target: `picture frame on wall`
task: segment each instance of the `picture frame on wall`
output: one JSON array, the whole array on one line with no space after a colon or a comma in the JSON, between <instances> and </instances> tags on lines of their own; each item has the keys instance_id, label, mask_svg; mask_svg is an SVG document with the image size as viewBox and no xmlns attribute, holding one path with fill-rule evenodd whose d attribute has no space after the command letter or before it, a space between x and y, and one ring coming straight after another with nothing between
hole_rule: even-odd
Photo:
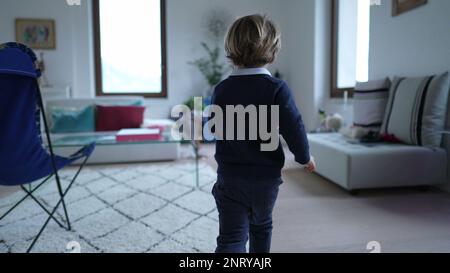
<instances>
[{"instance_id":1,"label":"picture frame on wall","mask_svg":"<svg viewBox=\"0 0 450 273\"><path fill-rule=\"evenodd\" d=\"M417 8L426 4L427 4L428 0L392 0L393 7L392 8L392 16L397 16L401 14Z\"/></svg>"},{"instance_id":2,"label":"picture frame on wall","mask_svg":"<svg viewBox=\"0 0 450 273\"><path fill-rule=\"evenodd\" d=\"M56 40L55 25L55 21L51 19L35 19L19 18L15 20L15 27L16 41L26 45L33 49L40 49L49 50L56 49Z\"/></svg>"}]
</instances>

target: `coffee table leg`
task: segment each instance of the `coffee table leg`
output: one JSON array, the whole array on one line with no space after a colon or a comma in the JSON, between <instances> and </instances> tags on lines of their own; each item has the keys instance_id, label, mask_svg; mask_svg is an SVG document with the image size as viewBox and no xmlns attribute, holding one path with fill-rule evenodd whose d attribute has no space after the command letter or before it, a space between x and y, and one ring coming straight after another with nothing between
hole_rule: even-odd
<instances>
[{"instance_id":1,"label":"coffee table leg","mask_svg":"<svg viewBox=\"0 0 450 273\"><path fill-rule=\"evenodd\" d=\"M199 182L199 151L198 146L195 141L192 141L191 143L194 150L195 156L195 170L196 188L198 188L200 187Z\"/></svg>"}]
</instances>

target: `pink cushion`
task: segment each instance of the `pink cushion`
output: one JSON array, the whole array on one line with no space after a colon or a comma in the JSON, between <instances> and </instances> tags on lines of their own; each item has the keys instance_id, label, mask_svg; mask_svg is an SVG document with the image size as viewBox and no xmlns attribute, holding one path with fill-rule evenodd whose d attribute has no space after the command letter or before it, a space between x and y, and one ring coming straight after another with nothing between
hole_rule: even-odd
<instances>
[{"instance_id":1,"label":"pink cushion","mask_svg":"<svg viewBox=\"0 0 450 273\"><path fill-rule=\"evenodd\" d=\"M144 119L144 115L145 107L137 106L97 106L96 131L118 131L122 129L140 128L142 124Z\"/></svg>"}]
</instances>

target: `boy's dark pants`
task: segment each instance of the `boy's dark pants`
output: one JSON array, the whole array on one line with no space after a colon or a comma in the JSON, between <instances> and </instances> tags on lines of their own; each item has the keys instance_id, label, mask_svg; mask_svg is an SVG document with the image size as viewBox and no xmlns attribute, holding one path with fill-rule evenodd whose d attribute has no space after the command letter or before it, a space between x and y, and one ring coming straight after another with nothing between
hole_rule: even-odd
<instances>
[{"instance_id":1,"label":"boy's dark pants","mask_svg":"<svg viewBox=\"0 0 450 273\"><path fill-rule=\"evenodd\" d=\"M213 188L212 192L215 198L219 214L220 229L217 244L216 253L245 253L247 240L250 234L250 253L266 253L270 252L272 229L272 213L278 193L279 186L282 182L281 178L252 180L239 178L227 178L219 176L217 181Z\"/></svg>"}]
</instances>

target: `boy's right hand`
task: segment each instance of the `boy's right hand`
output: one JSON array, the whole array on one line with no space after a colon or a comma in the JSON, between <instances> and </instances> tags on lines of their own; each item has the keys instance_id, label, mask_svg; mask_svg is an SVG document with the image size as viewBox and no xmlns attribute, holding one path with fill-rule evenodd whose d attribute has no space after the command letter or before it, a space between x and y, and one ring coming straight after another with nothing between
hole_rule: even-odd
<instances>
[{"instance_id":1,"label":"boy's right hand","mask_svg":"<svg viewBox=\"0 0 450 273\"><path fill-rule=\"evenodd\" d=\"M309 172L311 173L315 172L316 168L316 164L314 159L315 158L311 156L310 161L310 162L305 165L305 169Z\"/></svg>"}]
</instances>

